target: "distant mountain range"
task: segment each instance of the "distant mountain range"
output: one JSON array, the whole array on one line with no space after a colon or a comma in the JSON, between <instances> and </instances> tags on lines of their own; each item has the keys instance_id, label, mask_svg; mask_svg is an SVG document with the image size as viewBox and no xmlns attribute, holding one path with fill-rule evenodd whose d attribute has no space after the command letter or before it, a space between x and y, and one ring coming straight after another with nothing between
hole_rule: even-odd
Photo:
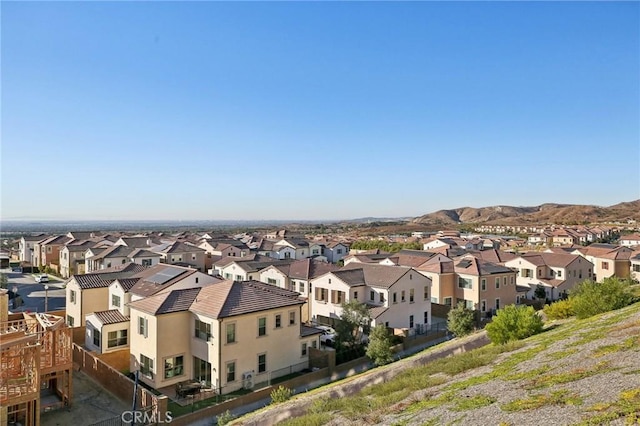
<instances>
[{"instance_id":1,"label":"distant mountain range","mask_svg":"<svg viewBox=\"0 0 640 426\"><path fill-rule=\"evenodd\" d=\"M496 206L478 208L464 207L448 210L441 210L412 219L412 223L431 225L447 225L471 223L499 224L508 225L545 224L570 224L616 222L625 222L630 219L640 221L640 199L634 201L621 203L606 207L591 205L580 205L548 203L532 207Z\"/></svg>"}]
</instances>

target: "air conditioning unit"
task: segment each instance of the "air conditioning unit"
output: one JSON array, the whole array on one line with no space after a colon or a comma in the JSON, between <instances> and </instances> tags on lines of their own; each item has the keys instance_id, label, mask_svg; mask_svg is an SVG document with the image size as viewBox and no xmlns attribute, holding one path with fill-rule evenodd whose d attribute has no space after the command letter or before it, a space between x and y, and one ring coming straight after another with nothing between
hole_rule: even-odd
<instances>
[{"instance_id":1,"label":"air conditioning unit","mask_svg":"<svg viewBox=\"0 0 640 426\"><path fill-rule=\"evenodd\" d=\"M243 388L246 389L252 389L254 385L254 372L253 370L248 372L243 373Z\"/></svg>"}]
</instances>

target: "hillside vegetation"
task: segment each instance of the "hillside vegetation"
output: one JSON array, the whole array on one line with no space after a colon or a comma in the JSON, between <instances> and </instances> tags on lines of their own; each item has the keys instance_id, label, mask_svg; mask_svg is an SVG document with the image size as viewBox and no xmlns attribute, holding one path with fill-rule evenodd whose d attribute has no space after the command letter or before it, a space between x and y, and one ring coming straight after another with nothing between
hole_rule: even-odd
<instances>
[{"instance_id":1,"label":"hillside vegetation","mask_svg":"<svg viewBox=\"0 0 640 426\"><path fill-rule=\"evenodd\" d=\"M282 425L333 425L352 424L383 425L437 425L444 424L487 425L568 425L633 424L640 422L640 302L623 309L581 320L571 319L552 324L544 332L524 340L497 346L492 344L478 349L396 372L393 379L385 381L376 380L376 375L389 369L397 369L400 363L411 364L411 358L367 372L358 379L370 384L354 394L348 394L339 382L297 397L286 403L273 407L298 416L278 423ZM275 413L268 410L240 419L237 424L268 424ZM340 398L328 397L340 393Z\"/></svg>"},{"instance_id":2,"label":"hillside vegetation","mask_svg":"<svg viewBox=\"0 0 640 426\"><path fill-rule=\"evenodd\" d=\"M640 200L630 201L607 207L603 207L591 205L580 205L558 204L549 203L531 207L496 206L477 208L467 207L445 210L441 210L415 218L412 222L426 225L431 224L448 225L470 223L479 223L513 225L540 224L570 224L616 222L623 221L630 219L640 221Z\"/></svg>"}]
</instances>

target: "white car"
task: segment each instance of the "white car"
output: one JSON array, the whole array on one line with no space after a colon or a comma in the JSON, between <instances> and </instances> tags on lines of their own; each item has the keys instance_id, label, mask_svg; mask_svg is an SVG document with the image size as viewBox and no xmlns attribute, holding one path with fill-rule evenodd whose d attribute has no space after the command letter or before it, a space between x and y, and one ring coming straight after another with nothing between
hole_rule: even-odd
<instances>
[{"instance_id":1,"label":"white car","mask_svg":"<svg viewBox=\"0 0 640 426\"><path fill-rule=\"evenodd\" d=\"M49 280L48 275L44 274L43 275L39 275L35 277L35 281L38 283L45 283L49 282Z\"/></svg>"},{"instance_id":2,"label":"white car","mask_svg":"<svg viewBox=\"0 0 640 426\"><path fill-rule=\"evenodd\" d=\"M315 328L323 330L322 334L320 336L320 340L321 344L323 344L327 346L333 346L335 343L336 334L335 330L331 327L322 325L317 325L319 326L315 326Z\"/></svg>"}]
</instances>

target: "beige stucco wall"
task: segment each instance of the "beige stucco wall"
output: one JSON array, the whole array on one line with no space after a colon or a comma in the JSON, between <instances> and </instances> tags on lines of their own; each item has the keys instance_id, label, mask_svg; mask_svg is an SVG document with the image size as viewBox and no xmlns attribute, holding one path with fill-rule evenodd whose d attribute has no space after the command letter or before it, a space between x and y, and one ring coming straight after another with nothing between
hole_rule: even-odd
<instances>
[{"instance_id":1,"label":"beige stucco wall","mask_svg":"<svg viewBox=\"0 0 640 426\"><path fill-rule=\"evenodd\" d=\"M107 310L109 307L108 294L109 296L108 288L85 289L81 290L76 281L73 279L67 283L65 291L66 293L66 315L74 318L74 327L80 327L85 325L86 316L94 312ZM74 304L71 302L71 291L75 291L76 297Z\"/></svg>"}]
</instances>

